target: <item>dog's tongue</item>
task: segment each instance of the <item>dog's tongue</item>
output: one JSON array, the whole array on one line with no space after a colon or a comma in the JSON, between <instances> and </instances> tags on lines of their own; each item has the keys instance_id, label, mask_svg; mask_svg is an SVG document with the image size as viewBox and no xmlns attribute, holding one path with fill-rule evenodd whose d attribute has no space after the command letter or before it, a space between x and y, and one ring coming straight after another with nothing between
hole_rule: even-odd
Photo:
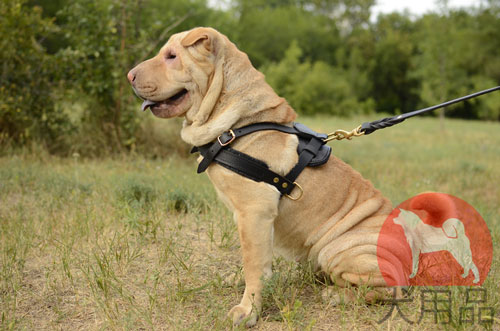
<instances>
[{"instance_id":1,"label":"dog's tongue","mask_svg":"<svg viewBox=\"0 0 500 331\"><path fill-rule=\"evenodd\" d=\"M142 104L142 111L144 111L149 107L156 104L157 103L149 100L145 100Z\"/></svg>"}]
</instances>

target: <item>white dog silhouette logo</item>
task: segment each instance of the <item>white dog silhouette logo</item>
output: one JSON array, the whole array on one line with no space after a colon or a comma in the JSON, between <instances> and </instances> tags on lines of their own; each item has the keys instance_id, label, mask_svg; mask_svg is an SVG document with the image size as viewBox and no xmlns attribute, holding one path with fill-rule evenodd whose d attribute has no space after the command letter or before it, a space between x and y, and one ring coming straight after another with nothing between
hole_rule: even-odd
<instances>
[{"instance_id":1,"label":"white dog silhouette logo","mask_svg":"<svg viewBox=\"0 0 500 331\"><path fill-rule=\"evenodd\" d=\"M442 227L437 227L424 223L416 213L400 208L400 214L392 221L403 228L406 239L410 247L412 255L412 272L409 278L414 278L418 272L420 253L429 253L441 251L448 251L460 265L463 269L462 279L468 277L471 270L474 277L473 283L477 284L480 280L480 275L478 269L473 261L469 238L467 237L463 223L458 218L448 218L442 225Z\"/></svg>"},{"instance_id":2,"label":"white dog silhouette logo","mask_svg":"<svg viewBox=\"0 0 500 331\"><path fill-rule=\"evenodd\" d=\"M488 275L493 257L493 248L491 234L485 221L477 211L466 201L445 193L431 192L425 192L410 198L400 203L386 218L380 230L377 242L377 261L382 275L387 286L479 286L484 283Z\"/></svg>"}]
</instances>

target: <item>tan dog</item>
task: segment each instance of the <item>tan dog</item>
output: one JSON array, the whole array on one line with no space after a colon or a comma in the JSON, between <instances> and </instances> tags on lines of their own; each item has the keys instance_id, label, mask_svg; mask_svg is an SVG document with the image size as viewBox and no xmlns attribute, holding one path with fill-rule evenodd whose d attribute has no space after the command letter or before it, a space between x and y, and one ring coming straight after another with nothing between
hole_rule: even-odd
<instances>
[{"instance_id":1,"label":"tan dog","mask_svg":"<svg viewBox=\"0 0 500 331\"><path fill-rule=\"evenodd\" d=\"M328 273L337 285L366 284L378 287L387 286L378 268L376 252L378 233L386 217L392 210L391 203L357 172L333 155L324 166L305 169L297 179L305 193L299 201L293 201L280 195L277 189L266 183L250 180L214 163L206 170L219 196L233 213L238 229L242 251L246 287L241 302L229 311L235 325L246 319L248 325L254 325L261 307L263 280L271 275L273 249L288 258L299 261L311 260L318 269ZM143 109L149 107L157 117L185 116L181 135L184 141L196 147L212 142L225 131L253 123L266 122L290 124L297 115L284 99L279 97L265 81L264 76L252 66L247 56L236 48L225 36L210 28L197 28L189 31L173 35L156 56L138 65L128 73L128 77L138 95L145 100ZM297 136L274 131L260 131L236 140L231 147L266 162L272 170L285 176L298 161L297 149L298 141Z\"/></svg>"}]
</instances>

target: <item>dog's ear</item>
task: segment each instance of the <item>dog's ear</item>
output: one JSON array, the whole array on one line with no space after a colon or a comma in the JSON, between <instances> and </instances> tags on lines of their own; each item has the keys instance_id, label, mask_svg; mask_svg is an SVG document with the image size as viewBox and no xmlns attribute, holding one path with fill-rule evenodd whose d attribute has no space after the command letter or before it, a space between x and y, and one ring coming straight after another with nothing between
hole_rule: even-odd
<instances>
[{"instance_id":1,"label":"dog's ear","mask_svg":"<svg viewBox=\"0 0 500 331\"><path fill-rule=\"evenodd\" d=\"M192 46L197 44L201 44L209 52L213 52L214 50L215 41L217 33L214 29L206 28L198 28L191 30L181 41L181 46L186 47Z\"/></svg>"}]
</instances>

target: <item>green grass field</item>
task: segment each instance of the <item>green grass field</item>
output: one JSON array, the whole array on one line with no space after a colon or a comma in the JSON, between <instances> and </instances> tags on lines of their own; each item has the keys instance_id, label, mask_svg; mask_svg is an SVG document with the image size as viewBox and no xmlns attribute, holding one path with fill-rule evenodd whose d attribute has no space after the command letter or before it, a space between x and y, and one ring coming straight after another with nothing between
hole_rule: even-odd
<instances>
[{"instance_id":1,"label":"green grass field","mask_svg":"<svg viewBox=\"0 0 500 331\"><path fill-rule=\"evenodd\" d=\"M232 217L217 199L206 175L196 175L196 158L175 156L164 160L151 160L129 156L103 160L59 159L40 152L35 154L19 153L0 159L0 322L2 329L40 330L113 329L203 330L231 328L231 322L226 319L226 312L240 300L244 287L241 283L241 261L236 230ZM476 208L487 222L493 238L494 256L490 274L483 286L488 292L487 302L480 305L494 308L496 318L490 328L500 329L500 264L498 260L500 235L500 123L446 120L443 132L437 119L419 118L351 141L332 142L333 152L359 171L396 204L423 191L437 191L452 194L467 201ZM335 307L322 300L321 292L324 287L307 265L299 265L276 258L275 274L266 287L264 307L257 328L264 330L293 330L378 329L403 330L416 328L396 314L381 324L376 323L390 310L390 305L367 306L363 302ZM476 329L479 325L477 318L478 305L472 306L476 313L475 324L459 324L459 308L464 305L465 288L453 288L452 293L452 322L447 325L435 324L432 314L426 313L418 328L423 330L446 329ZM321 132L352 128L374 117L343 119L321 117L301 119L304 123ZM407 317L416 321L420 315L420 299L416 293L411 302L399 305ZM157 121L160 131L164 122Z\"/></svg>"}]
</instances>

